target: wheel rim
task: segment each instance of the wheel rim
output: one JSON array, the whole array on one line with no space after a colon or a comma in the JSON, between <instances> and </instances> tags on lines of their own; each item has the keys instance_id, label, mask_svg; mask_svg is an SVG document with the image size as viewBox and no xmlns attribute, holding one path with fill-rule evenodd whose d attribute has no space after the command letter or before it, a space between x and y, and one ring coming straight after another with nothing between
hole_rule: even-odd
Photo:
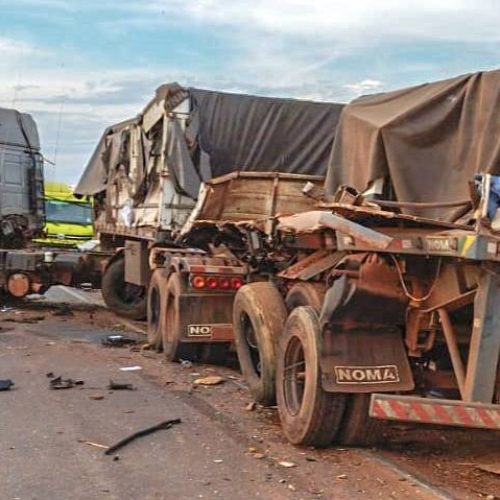
<instances>
[{"instance_id":1,"label":"wheel rim","mask_svg":"<svg viewBox=\"0 0 500 500\"><path fill-rule=\"evenodd\" d=\"M248 315L243 314L240 319L241 323L242 331L244 335L245 342L248 347L248 350L251 362L254 369L259 376L261 375L261 360L259 347L256 335L251 321Z\"/></svg>"},{"instance_id":2,"label":"wheel rim","mask_svg":"<svg viewBox=\"0 0 500 500\"><path fill-rule=\"evenodd\" d=\"M288 411L292 415L297 415L301 409L304 395L306 371L304 348L300 339L296 335L290 339L286 348L284 356L284 377L283 381L284 387L284 401Z\"/></svg>"}]
</instances>

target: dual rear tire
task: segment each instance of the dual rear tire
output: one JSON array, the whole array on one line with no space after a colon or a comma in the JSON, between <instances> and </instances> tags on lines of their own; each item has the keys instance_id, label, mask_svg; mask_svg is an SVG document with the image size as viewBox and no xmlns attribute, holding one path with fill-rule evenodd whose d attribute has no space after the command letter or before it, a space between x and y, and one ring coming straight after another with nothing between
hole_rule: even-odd
<instances>
[{"instance_id":1,"label":"dual rear tire","mask_svg":"<svg viewBox=\"0 0 500 500\"><path fill-rule=\"evenodd\" d=\"M294 309L286 321L278 352L276 377L277 381L277 404L283 431L289 441L294 444L322 448L335 443L347 446L368 446L376 444L380 440L383 424L368 416L370 393L350 394L327 392L322 388L320 362L321 333L317 311L311 306L301 306Z\"/></svg>"},{"instance_id":2,"label":"dual rear tire","mask_svg":"<svg viewBox=\"0 0 500 500\"><path fill-rule=\"evenodd\" d=\"M152 275L149 288L148 299L148 343L158 351L162 350L167 360L172 361L183 360L198 361L209 363L221 364L225 361L229 348L229 343L200 343L182 342L182 337L180 311L180 298L186 291L185 281L179 273L175 272L169 275L166 269L161 268L155 270Z\"/></svg>"},{"instance_id":3,"label":"dual rear tire","mask_svg":"<svg viewBox=\"0 0 500 500\"><path fill-rule=\"evenodd\" d=\"M348 446L365 446L375 444L380 436L380 422L368 417L370 394L354 394L332 393L324 391L321 384L320 353L321 341L319 315L324 295L324 290L309 283L300 283L291 288L284 301L275 285L266 281L246 285L237 292L233 307L233 323L237 353L244 378L255 400L264 405L273 405L276 401L284 434L291 443L305 446L326 447L334 442Z\"/></svg>"}]
</instances>

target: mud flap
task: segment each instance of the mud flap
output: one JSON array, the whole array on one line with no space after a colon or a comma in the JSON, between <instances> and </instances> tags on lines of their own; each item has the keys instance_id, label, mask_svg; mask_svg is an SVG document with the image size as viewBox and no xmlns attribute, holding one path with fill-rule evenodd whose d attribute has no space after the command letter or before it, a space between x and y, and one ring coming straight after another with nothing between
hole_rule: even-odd
<instances>
[{"instance_id":1,"label":"mud flap","mask_svg":"<svg viewBox=\"0 0 500 500\"><path fill-rule=\"evenodd\" d=\"M358 393L408 391L415 387L401 331L396 325L404 325L407 305L407 298L401 289L396 270L384 260L375 255L361 255L346 257L344 269L355 275L355 279L348 278L346 274L341 275L327 291L320 317L323 338L320 362L322 373L322 385L325 391L332 392Z\"/></svg>"},{"instance_id":2,"label":"mud flap","mask_svg":"<svg viewBox=\"0 0 500 500\"><path fill-rule=\"evenodd\" d=\"M325 391L332 392L361 393L406 391L414 389L414 382L401 334L397 331L390 332L354 331L335 333L327 329L324 333L320 364L322 372L322 386Z\"/></svg>"},{"instance_id":3,"label":"mud flap","mask_svg":"<svg viewBox=\"0 0 500 500\"><path fill-rule=\"evenodd\" d=\"M181 342L205 342L232 341L234 337L232 325L232 304L234 300L234 294L182 294L180 300Z\"/></svg>"}]
</instances>

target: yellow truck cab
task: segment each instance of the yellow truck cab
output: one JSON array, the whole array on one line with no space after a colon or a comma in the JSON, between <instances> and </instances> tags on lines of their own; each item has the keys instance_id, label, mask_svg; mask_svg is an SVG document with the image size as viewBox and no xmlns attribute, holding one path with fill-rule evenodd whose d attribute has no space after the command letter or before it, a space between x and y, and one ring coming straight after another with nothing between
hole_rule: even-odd
<instances>
[{"instance_id":1,"label":"yellow truck cab","mask_svg":"<svg viewBox=\"0 0 500 500\"><path fill-rule=\"evenodd\" d=\"M92 206L87 197L81 198L75 197L70 186L63 183L55 182L45 182L45 215L46 219L44 228L45 238L37 241L40 243L55 245L74 246L87 240L93 239L93 227Z\"/></svg>"}]
</instances>

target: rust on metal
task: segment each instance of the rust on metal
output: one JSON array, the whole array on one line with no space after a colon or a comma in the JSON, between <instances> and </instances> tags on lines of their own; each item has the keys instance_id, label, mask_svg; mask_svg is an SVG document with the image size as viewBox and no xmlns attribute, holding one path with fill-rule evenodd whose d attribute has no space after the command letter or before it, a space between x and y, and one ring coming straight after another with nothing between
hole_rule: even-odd
<instances>
[{"instance_id":1,"label":"rust on metal","mask_svg":"<svg viewBox=\"0 0 500 500\"><path fill-rule=\"evenodd\" d=\"M283 278L294 280L294 279L307 280L334 266L345 254L343 253L334 253L324 250L319 250L300 260L291 266L280 272L277 276Z\"/></svg>"},{"instance_id":2,"label":"rust on metal","mask_svg":"<svg viewBox=\"0 0 500 500\"><path fill-rule=\"evenodd\" d=\"M386 249L392 242L393 238L382 233L373 230L356 223L338 215L322 211L311 211L284 217L278 218L278 229L285 230L291 230L297 232L311 232L322 229L330 229L351 236L372 246L379 249Z\"/></svg>"}]
</instances>

